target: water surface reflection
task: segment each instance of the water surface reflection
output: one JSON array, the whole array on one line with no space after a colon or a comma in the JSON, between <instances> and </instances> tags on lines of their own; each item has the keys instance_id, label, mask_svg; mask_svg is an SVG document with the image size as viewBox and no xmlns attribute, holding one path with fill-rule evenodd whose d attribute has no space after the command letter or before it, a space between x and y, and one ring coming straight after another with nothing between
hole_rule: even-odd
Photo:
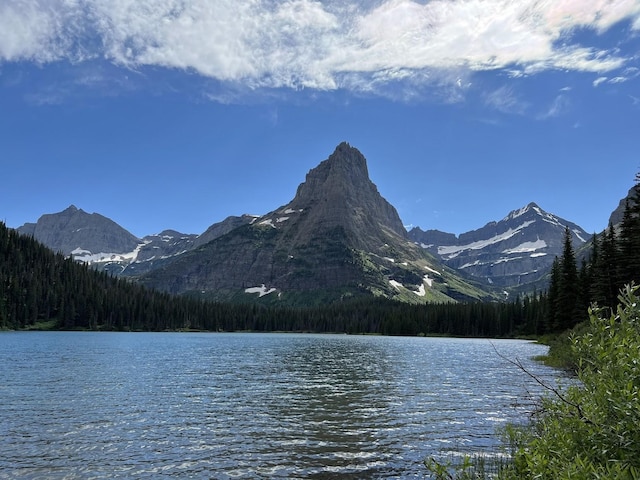
<instances>
[{"instance_id":1,"label":"water surface reflection","mask_svg":"<svg viewBox=\"0 0 640 480\"><path fill-rule=\"evenodd\" d=\"M495 428L505 422L525 419L532 402L528 392L538 393L538 386L498 355L488 340L327 335L257 334L142 334L69 332L35 333L0 333L0 418L0 478L164 478L424 478L423 458L446 449L469 450L495 447ZM499 352L509 358L519 358L542 377L555 373L527 359L544 351L544 347L525 342L501 340L493 342Z\"/></svg>"}]
</instances>

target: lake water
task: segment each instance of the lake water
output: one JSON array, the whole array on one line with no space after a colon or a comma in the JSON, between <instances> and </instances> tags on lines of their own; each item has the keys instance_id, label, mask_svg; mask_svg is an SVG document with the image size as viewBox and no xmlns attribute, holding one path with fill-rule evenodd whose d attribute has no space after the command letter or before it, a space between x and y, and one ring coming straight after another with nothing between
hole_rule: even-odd
<instances>
[{"instance_id":1,"label":"lake water","mask_svg":"<svg viewBox=\"0 0 640 480\"><path fill-rule=\"evenodd\" d=\"M171 478L243 479L290 478L425 478L424 458L444 452L487 450L495 452L497 428L509 421L525 421L540 390L536 383L496 353L521 362L551 382L557 373L532 361L531 356L545 353L546 347L523 341L501 340L282 334L28 332L0 333L0 479Z\"/></svg>"}]
</instances>

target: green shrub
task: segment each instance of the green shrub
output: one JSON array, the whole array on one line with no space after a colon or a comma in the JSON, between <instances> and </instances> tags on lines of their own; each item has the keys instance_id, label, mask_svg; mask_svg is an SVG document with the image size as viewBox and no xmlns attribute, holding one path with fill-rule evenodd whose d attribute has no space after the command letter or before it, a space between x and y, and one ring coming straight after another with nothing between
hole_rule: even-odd
<instances>
[{"instance_id":1,"label":"green shrub","mask_svg":"<svg viewBox=\"0 0 640 480\"><path fill-rule=\"evenodd\" d=\"M626 287L621 295L617 313L607 318L597 309L590 310L589 324L581 333L571 335L572 356L577 359L578 383L543 400L539 416L527 428L511 431L510 439L516 446L512 464L501 472L500 479L640 479L640 302L637 296L638 287Z\"/></svg>"},{"instance_id":2,"label":"green shrub","mask_svg":"<svg viewBox=\"0 0 640 480\"><path fill-rule=\"evenodd\" d=\"M544 398L533 422L524 426L510 426L504 432L511 457L510 461L489 462L490 470L483 457L465 457L461 463L441 462L431 459L425 462L431 478L439 480L463 480L495 478L506 480L585 480L589 479L618 480L640 480L640 300L637 295L639 287L627 286L622 292L616 314L607 317L595 307L589 311L589 321L570 334L568 345L560 344L561 355L575 364L577 383L563 390L550 388L551 394Z\"/></svg>"}]
</instances>

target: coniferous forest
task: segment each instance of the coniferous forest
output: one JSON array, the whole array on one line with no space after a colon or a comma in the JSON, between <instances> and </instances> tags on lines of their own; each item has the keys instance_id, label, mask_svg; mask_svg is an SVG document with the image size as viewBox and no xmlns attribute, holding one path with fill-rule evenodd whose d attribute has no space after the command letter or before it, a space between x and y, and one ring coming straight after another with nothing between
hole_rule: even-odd
<instances>
[{"instance_id":1,"label":"coniferous forest","mask_svg":"<svg viewBox=\"0 0 640 480\"><path fill-rule=\"evenodd\" d=\"M587 309L593 300L603 307L616 305L619 290L627 283L640 281L640 198L637 194L627 203L623 220L618 232L612 226L594 239L591 251L578 269L570 234L566 231L563 255L554 262L547 291L499 302L419 305L412 305L384 299L361 298L320 307L299 308L211 302L149 290L130 281L110 276L51 251L30 237L22 236L0 223L0 329L25 329L29 328L152 331L177 330L235 331L291 331L388 334L393 335L444 335L489 337L538 335L566 330L587 318Z\"/></svg>"}]
</instances>

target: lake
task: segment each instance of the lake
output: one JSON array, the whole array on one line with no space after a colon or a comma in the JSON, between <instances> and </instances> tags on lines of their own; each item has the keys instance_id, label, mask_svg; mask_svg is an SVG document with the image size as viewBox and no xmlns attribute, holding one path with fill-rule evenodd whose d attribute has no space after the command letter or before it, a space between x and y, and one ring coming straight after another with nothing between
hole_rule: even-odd
<instances>
[{"instance_id":1,"label":"lake","mask_svg":"<svg viewBox=\"0 0 640 480\"><path fill-rule=\"evenodd\" d=\"M425 478L424 458L449 452L496 451L496 429L508 422L526 422L541 388L530 378L497 354L518 360L550 383L559 373L534 362L530 357L545 353L546 347L523 341L500 340L293 334L26 332L0 332L0 479L198 478L227 479L298 478Z\"/></svg>"}]
</instances>

